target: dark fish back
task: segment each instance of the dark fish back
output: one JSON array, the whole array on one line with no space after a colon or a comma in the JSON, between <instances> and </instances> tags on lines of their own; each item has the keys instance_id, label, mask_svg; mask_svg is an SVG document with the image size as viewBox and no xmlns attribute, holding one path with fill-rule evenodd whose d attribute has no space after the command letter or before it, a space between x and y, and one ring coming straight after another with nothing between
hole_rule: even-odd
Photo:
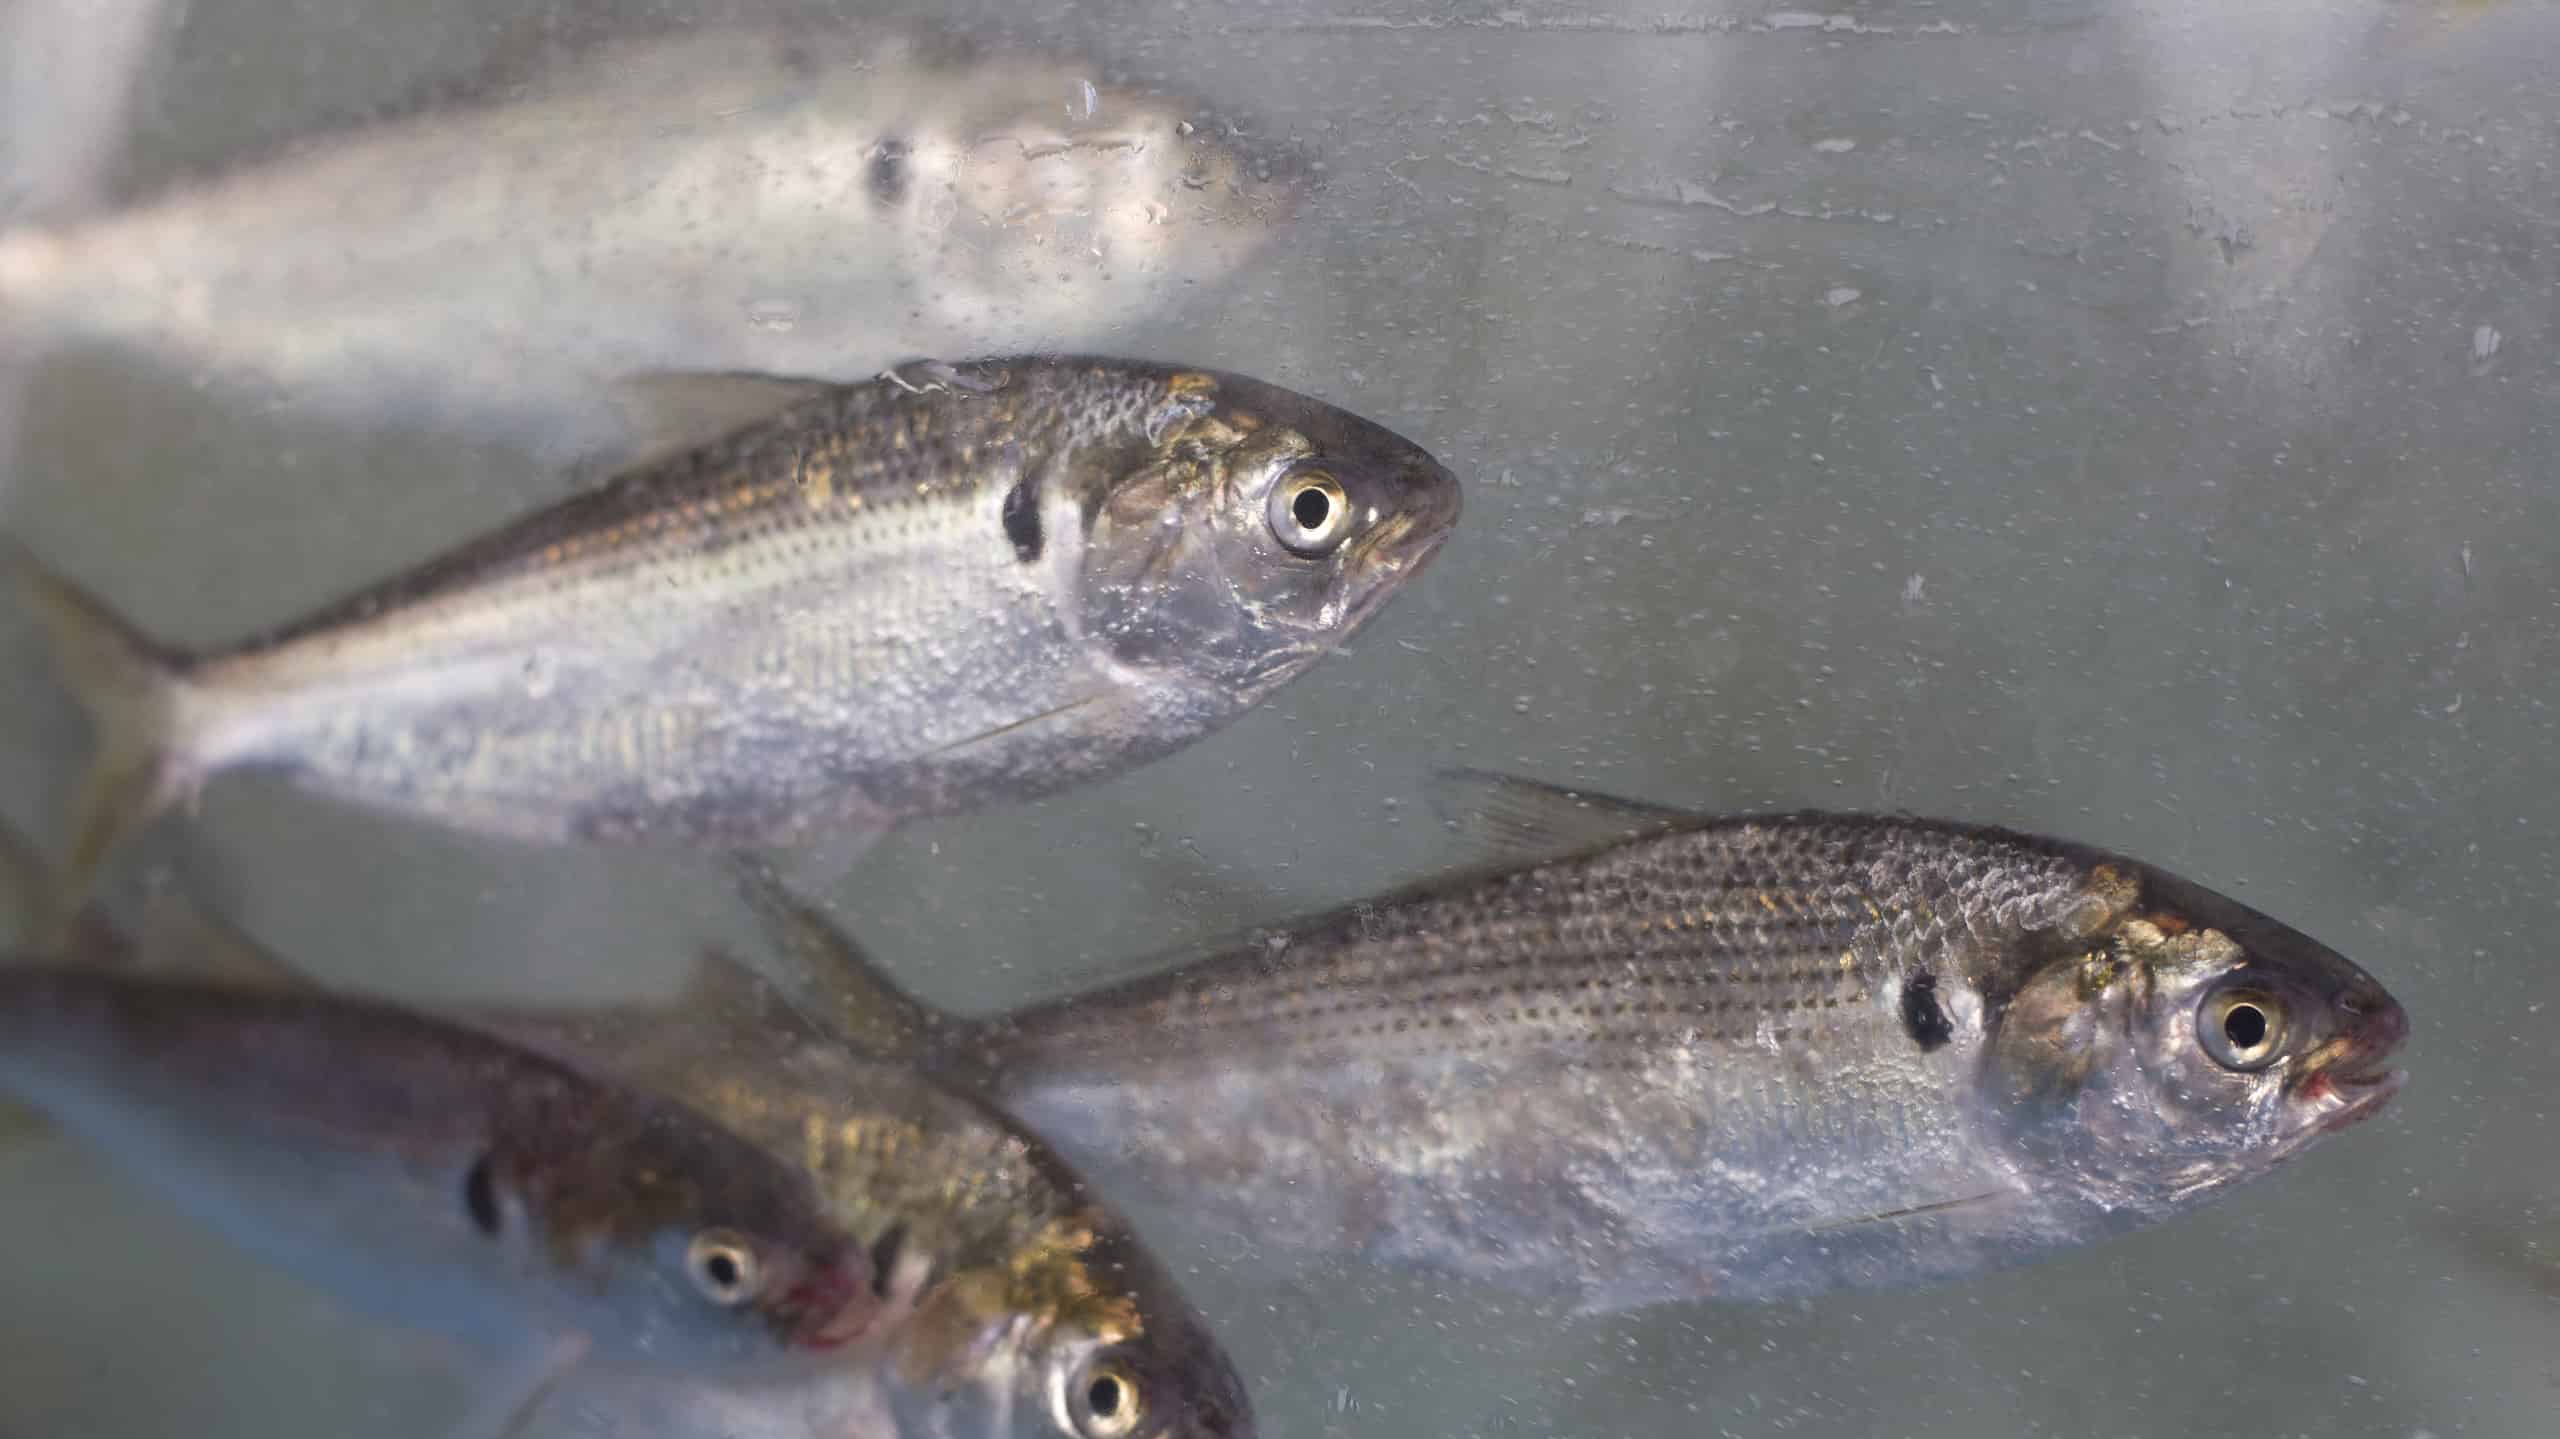
<instances>
[{"instance_id":1,"label":"dark fish back","mask_svg":"<svg viewBox=\"0 0 2560 1439\"><path fill-rule=\"evenodd\" d=\"M958 396L883 382L826 388L776 414L624 473L600 487L563 499L236 647L239 652L265 649L413 606L510 582L552 577L564 585L671 558L703 558L786 531L821 528L861 510L931 501L980 481L1001 445L1037 447L1045 436L1030 427L1030 399L1019 393Z\"/></svg>"},{"instance_id":2,"label":"dark fish back","mask_svg":"<svg viewBox=\"0 0 2560 1439\"><path fill-rule=\"evenodd\" d=\"M1365 1055L1484 1055L1528 1049L1573 1050L1580 1065L1636 1064L1657 1044L1788 1044L1946 953L1996 954L1997 942L2052 914L2086 869L2068 848L1998 830L1860 816L1787 815L1717 820L1504 874L1466 875L1343 908L1300 926L1246 937L1161 974L1017 1012L997 1027L1005 1062L1068 1066L1143 1031L1152 1049L1288 1051L1311 1063Z\"/></svg>"}]
</instances>

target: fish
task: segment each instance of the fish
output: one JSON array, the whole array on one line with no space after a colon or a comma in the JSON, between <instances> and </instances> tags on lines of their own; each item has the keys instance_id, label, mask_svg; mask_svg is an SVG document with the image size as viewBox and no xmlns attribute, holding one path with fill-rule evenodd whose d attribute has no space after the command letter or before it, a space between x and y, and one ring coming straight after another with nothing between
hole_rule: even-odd
<instances>
[{"instance_id":1,"label":"fish","mask_svg":"<svg viewBox=\"0 0 2560 1439\"><path fill-rule=\"evenodd\" d=\"M513 1432L560 1378L578 1367L767 1381L824 1366L832 1352L860 1342L889 1314L867 1250L853 1241L807 1174L688 1108L500 1038L392 1005L333 993L275 991L215 980L22 962L0 970L0 1090L242 1250L380 1318L481 1345L500 1360L490 1413L465 1432Z\"/></svg>"},{"instance_id":2,"label":"fish","mask_svg":"<svg viewBox=\"0 0 2560 1439\"><path fill-rule=\"evenodd\" d=\"M154 641L15 542L0 552L51 633L63 676L92 713L98 758L78 799L64 883L76 898L122 838L223 770L265 768L349 801L524 840L734 848L839 836L849 849L905 819L1049 793L1168 754L1232 721L1355 632L1438 551L1460 510L1457 478L1419 447L1347 411L1241 375L1129 361L1035 357L916 367L848 387L753 377L658 377L658 411L696 403L674 433L716 428L720 439L675 445L617 477L253 641L193 656Z\"/></svg>"},{"instance_id":3,"label":"fish","mask_svg":"<svg viewBox=\"0 0 2560 1439\"><path fill-rule=\"evenodd\" d=\"M2181 1213L2383 1110L2406 1078L2387 1063L2410 1031L2406 1012L2371 975L2312 938L2158 866L2074 843L1950 821L1837 814L1718 816L1556 788L1517 777L1457 771L1434 783L1484 862L1407 889L1139 964L1139 978L987 1015L946 1014L907 994L824 912L750 866L740 878L793 962L826 977L801 985L806 1010L872 1051L897 1056L1013 1115L1087 1170L1112 1174L1118 1199L1156 1199L1289 1265L1346 1258L1606 1313L1690 1300L1757 1301L1951 1281L2087 1244Z\"/></svg>"},{"instance_id":4,"label":"fish","mask_svg":"<svg viewBox=\"0 0 2560 1439\"><path fill-rule=\"evenodd\" d=\"M1107 84L1081 59L1007 53L925 30L741 26L608 42L455 103L305 141L103 213L0 231L0 337L14 346L103 345L186 377L350 424L397 419L440 430L574 437L609 454L619 415L598 400L621 375L679 369L807 374L848 382L918 357L1089 349L1188 296L1213 295L1301 206L1317 170L1289 145L1254 140L1187 100Z\"/></svg>"},{"instance_id":5,"label":"fish","mask_svg":"<svg viewBox=\"0 0 2560 1439\"><path fill-rule=\"evenodd\" d=\"M710 1384L627 1387L621 1408L673 1416L673 1432L747 1439L1247 1439L1256 1431L1247 1388L1210 1328L1133 1230L1054 1151L1003 1114L916 1073L823 1036L793 1044L702 1046L635 1070L765 1147L806 1167L862 1239L897 1300L872 1363L794 1381L788 1388Z\"/></svg>"},{"instance_id":6,"label":"fish","mask_svg":"<svg viewBox=\"0 0 2560 1439\"><path fill-rule=\"evenodd\" d=\"M694 1116L757 1153L728 1157L735 1175L788 1171L857 1256L870 1289L844 1308L832 1333L848 1339L785 1372L742 1371L732 1378L700 1365L582 1366L537 1381L575 1387L582 1408L612 1418L616 1433L662 1433L673 1439L1254 1439L1249 1391L1213 1331L1136 1232L1035 1136L980 1102L843 1043L759 976L716 948L704 949L685 991L669 1004L558 1008L472 1006L456 1022L555 1063L601 1074ZM90 939L87 963L147 976L181 968L188 981L328 1008L327 989L306 971L190 901L175 882L159 887L157 921L129 935L92 898L74 931ZM40 856L0 821L0 879L29 894L53 883Z\"/></svg>"}]
</instances>

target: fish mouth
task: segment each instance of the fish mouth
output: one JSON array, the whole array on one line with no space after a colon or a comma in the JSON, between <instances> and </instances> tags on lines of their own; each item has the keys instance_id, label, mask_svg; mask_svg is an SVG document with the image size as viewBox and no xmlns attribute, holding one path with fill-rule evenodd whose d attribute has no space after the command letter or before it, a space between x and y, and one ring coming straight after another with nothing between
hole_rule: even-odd
<instances>
[{"instance_id":1,"label":"fish mouth","mask_svg":"<svg viewBox=\"0 0 2560 1439\"><path fill-rule=\"evenodd\" d=\"M1192 148L1190 158L1177 180L1183 190L1208 202L1208 217L1229 222L1274 222L1291 217L1308 195L1320 188L1322 169L1311 153L1296 143L1244 135L1229 125L1206 119L1186 123L1183 142Z\"/></svg>"},{"instance_id":2,"label":"fish mouth","mask_svg":"<svg viewBox=\"0 0 2560 1439\"><path fill-rule=\"evenodd\" d=\"M2408 1078L2406 1071L2381 1064L2382 1055L2373 1055L2360 1067L2325 1066L2312 1070L2297 1086L2292 1103L2309 1112L2288 1130L2280 1144L2280 1156L2289 1156L2316 1140L2360 1124L2380 1113L2398 1093Z\"/></svg>"},{"instance_id":3,"label":"fish mouth","mask_svg":"<svg viewBox=\"0 0 2560 1439\"><path fill-rule=\"evenodd\" d=\"M1350 602L1336 633L1344 638L1364 627L1375 614L1430 562L1447 536L1445 530L1418 542L1400 553L1389 553L1384 546L1360 556L1363 579ZM1410 520L1401 516L1390 524L1410 526Z\"/></svg>"},{"instance_id":4,"label":"fish mouth","mask_svg":"<svg viewBox=\"0 0 2560 1439\"><path fill-rule=\"evenodd\" d=\"M838 1349L861 1338L875 1327L883 1308L868 1282L841 1267L835 1267L805 1280L787 1293L781 1307L792 1318L799 1348L819 1352Z\"/></svg>"},{"instance_id":5,"label":"fish mouth","mask_svg":"<svg viewBox=\"0 0 2560 1439\"><path fill-rule=\"evenodd\" d=\"M2407 1071L2394 1068L2382 1068L2360 1073L2325 1072L2314 1076L2306 1088L2306 1096L2326 1101L2331 1106L2325 1114L2312 1122L2311 1132L2316 1135L2333 1134L2376 1115L2396 1096L2407 1080Z\"/></svg>"},{"instance_id":6,"label":"fish mouth","mask_svg":"<svg viewBox=\"0 0 2560 1439\"><path fill-rule=\"evenodd\" d=\"M2408 1074L2387 1064L2407 1038L2411 1027L2405 1010L2376 986L2357 986L2337 996L2333 1002L2344 1023L2338 1033L2304 1057L2302 1075L2292 1099L2309 1113L2296 1129L2288 1149L2360 1123L2384 1109L2405 1083Z\"/></svg>"},{"instance_id":7,"label":"fish mouth","mask_svg":"<svg viewBox=\"0 0 2560 1439\"><path fill-rule=\"evenodd\" d=\"M1462 491L1454 475L1433 463L1425 474L1406 483L1397 509L1361 541L1345 566L1358 588L1350 605L1346 632L1364 623L1392 595L1429 565L1453 532L1462 506Z\"/></svg>"}]
</instances>

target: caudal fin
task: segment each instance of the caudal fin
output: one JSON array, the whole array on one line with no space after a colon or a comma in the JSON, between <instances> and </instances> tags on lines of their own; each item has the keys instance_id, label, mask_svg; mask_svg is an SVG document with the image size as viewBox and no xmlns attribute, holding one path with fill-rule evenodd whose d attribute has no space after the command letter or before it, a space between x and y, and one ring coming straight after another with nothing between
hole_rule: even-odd
<instances>
[{"instance_id":1,"label":"caudal fin","mask_svg":"<svg viewBox=\"0 0 2560 1439\"><path fill-rule=\"evenodd\" d=\"M105 858L199 780L187 748L182 657L144 636L89 593L43 566L17 541L0 536L0 566L12 570L27 604L48 632L61 679L92 716L95 753L74 806L73 838L60 873L52 924L39 932L55 938L88 899Z\"/></svg>"}]
</instances>

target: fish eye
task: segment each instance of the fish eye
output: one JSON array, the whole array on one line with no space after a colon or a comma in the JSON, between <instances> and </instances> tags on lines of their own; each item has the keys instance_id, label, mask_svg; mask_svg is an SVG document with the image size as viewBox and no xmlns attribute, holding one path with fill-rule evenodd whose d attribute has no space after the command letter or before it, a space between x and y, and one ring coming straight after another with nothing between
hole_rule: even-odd
<instances>
[{"instance_id":1,"label":"fish eye","mask_svg":"<svg viewBox=\"0 0 2560 1439\"><path fill-rule=\"evenodd\" d=\"M2282 1001L2265 991L2235 986L2217 990L2203 999L2196 1022L2199 1041L2213 1061L2233 1070L2248 1071L2266 1068L2279 1056L2284 1038L2285 1010Z\"/></svg>"},{"instance_id":2,"label":"fish eye","mask_svg":"<svg viewBox=\"0 0 2560 1439\"><path fill-rule=\"evenodd\" d=\"M761 1285L761 1266L754 1252L741 1237L727 1231L713 1230L695 1236L688 1249L686 1267L689 1277L704 1297L723 1307L735 1307L754 1299Z\"/></svg>"},{"instance_id":3,"label":"fish eye","mask_svg":"<svg viewBox=\"0 0 2560 1439\"><path fill-rule=\"evenodd\" d=\"M1073 1429L1080 1439L1123 1439L1134 1432L1144 1412L1142 1392L1134 1374L1117 1361L1103 1360L1086 1369L1067 1397Z\"/></svg>"},{"instance_id":4,"label":"fish eye","mask_svg":"<svg viewBox=\"0 0 2560 1439\"><path fill-rule=\"evenodd\" d=\"M1284 476L1272 489L1268 505L1268 522L1276 538L1293 553L1309 556L1327 555L1340 546L1353 524L1349 498L1337 480L1327 472L1309 469L1296 471Z\"/></svg>"}]
</instances>

